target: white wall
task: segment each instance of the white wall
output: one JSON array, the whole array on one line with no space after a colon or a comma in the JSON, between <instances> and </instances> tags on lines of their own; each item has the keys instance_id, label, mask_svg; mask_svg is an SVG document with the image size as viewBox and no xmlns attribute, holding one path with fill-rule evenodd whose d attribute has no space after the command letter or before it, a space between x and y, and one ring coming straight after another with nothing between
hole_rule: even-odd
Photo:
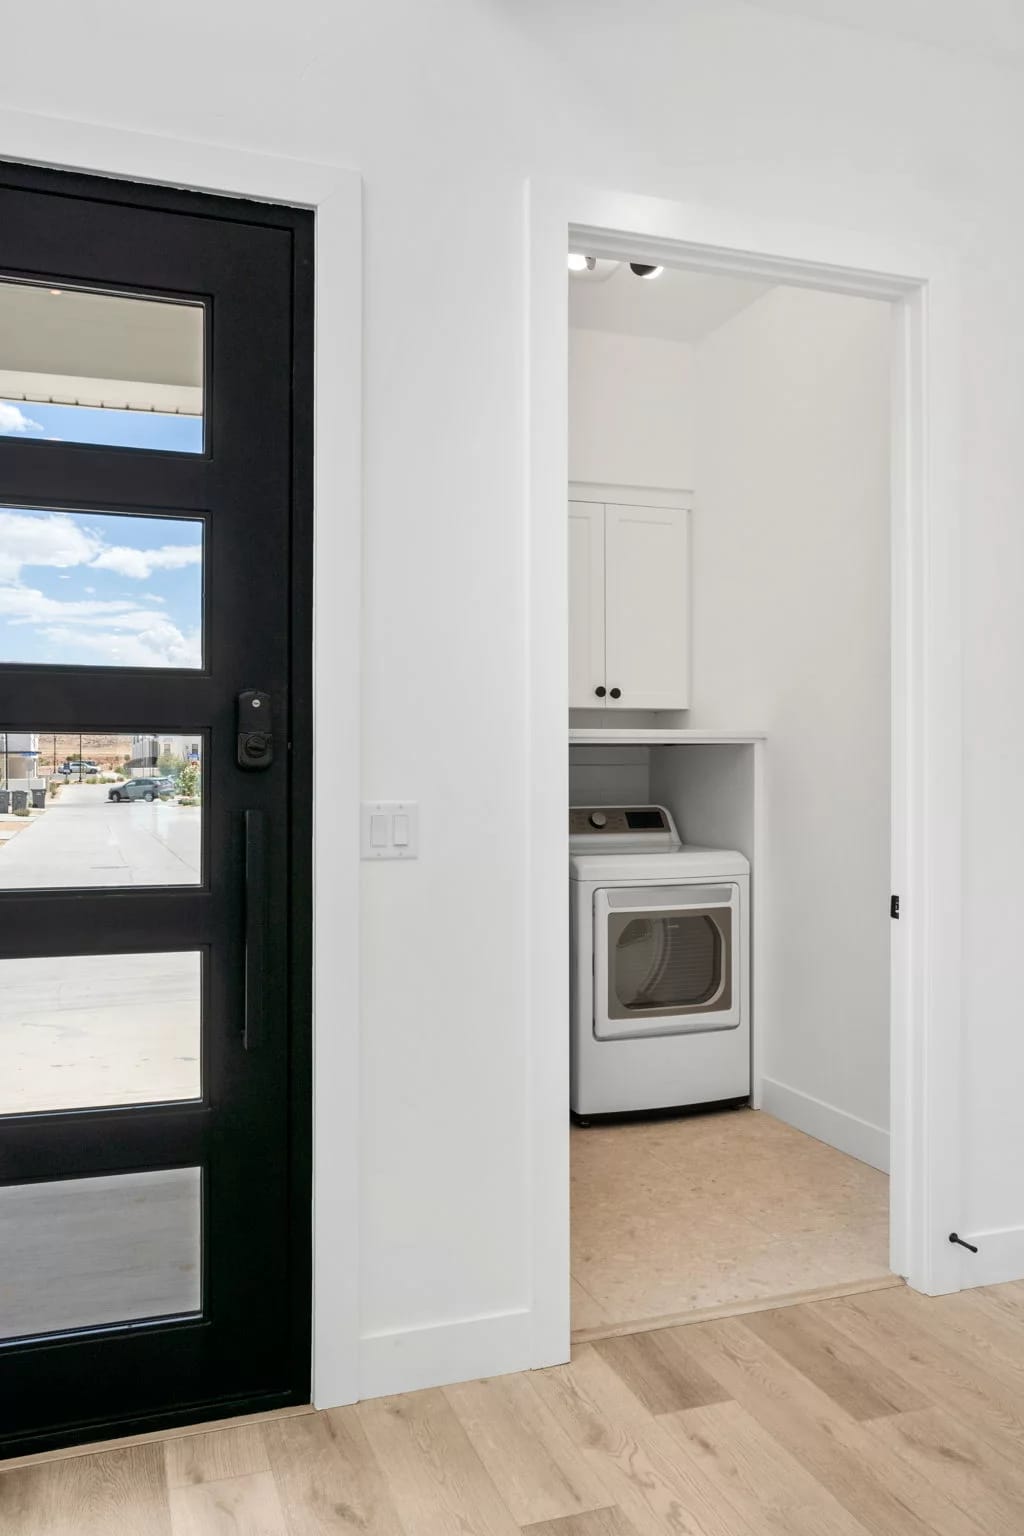
<instances>
[{"instance_id":1,"label":"white wall","mask_svg":"<svg viewBox=\"0 0 1024 1536\"><path fill-rule=\"evenodd\" d=\"M569 333L569 477L571 481L688 490L693 486L693 378L694 348L686 343L573 327Z\"/></svg>"},{"instance_id":2,"label":"white wall","mask_svg":"<svg viewBox=\"0 0 1024 1536\"><path fill-rule=\"evenodd\" d=\"M1024 381L1017 340L1024 329L1024 216L1018 194L1024 100L1018 71L981 56L824 24L737 0L650 0L646 6L470 0L327 6L320 0L180 0L173 13L120 0L56 1L7 9L0 105L195 139L197 177L203 174L203 141L354 166L365 176L365 552L362 728L366 795L418 797L422 806L422 859L367 870L363 914L363 1332L384 1337L366 1346L364 1391L380 1386L379 1351L393 1350L392 1386L415 1378L402 1349L417 1350L419 1379L529 1362L529 1243L526 977L520 964L527 907L524 466L525 176L567 175L599 185L924 241L964 257L964 381L969 413L964 515L967 945L965 1123L968 1161L963 1228L1024 1228L1024 1118L1020 1113L1024 1034L1017 1026L1024 822L1017 814L1024 714L1016 708L1023 643ZM955 0L936 0L928 12L964 16Z\"/></svg>"},{"instance_id":3,"label":"white wall","mask_svg":"<svg viewBox=\"0 0 1024 1536\"><path fill-rule=\"evenodd\" d=\"M764 1049L765 1107L869 1160L886 1161L889 1114L889 923L890 412L891 314L885 303L778 287L704 340L698 351L696 495L693 519L693 704L688 723L713 728L755 726L766 731L764 806L766 868L758 888L762 909L767 1017Z\"/></svg>"},{"instance_id":4,"label":"white wall","mask_svg":"<svg viewBox=\"0 0 1024 1536\"><path fill-rule=\"evenodd\" d=\"M573 806L647 804L651 798L651 753L649 748L636 746L576 747L569 749L569 804Z\"/></svg>"}]
</instances>

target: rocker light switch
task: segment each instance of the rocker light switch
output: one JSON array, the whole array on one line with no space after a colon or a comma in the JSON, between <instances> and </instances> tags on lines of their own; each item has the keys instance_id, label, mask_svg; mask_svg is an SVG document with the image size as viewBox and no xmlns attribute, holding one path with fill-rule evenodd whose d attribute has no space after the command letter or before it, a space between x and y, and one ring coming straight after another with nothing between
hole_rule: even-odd
<instances>
[{"instance_id":1,"label":"rocker light switch","mask_svg":"<svg viewBox=\"0 0 1024 1536\"><path fill-rule=\"evenodd\" d=\"M418 804L414 802L364 802L362 806L361 852L364 860L391 859L413 859L418 857Z\"/></svg>"}]
</instances>

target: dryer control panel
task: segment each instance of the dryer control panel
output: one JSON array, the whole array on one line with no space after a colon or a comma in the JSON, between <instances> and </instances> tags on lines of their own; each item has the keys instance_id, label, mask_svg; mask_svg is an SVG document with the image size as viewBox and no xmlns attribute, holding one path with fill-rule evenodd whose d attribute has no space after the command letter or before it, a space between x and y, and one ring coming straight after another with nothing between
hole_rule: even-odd
<instances>
[{"instance_id":1,"label":"dryer control panel","mask_svg":"<svg viewBox=\"0 0 1024 1536\"><path fill-rule=\"evenodd\" d=\"M571 807L569 814L569 833L572 840L582 839L615 843L627 838L631 844L644 844L649 840L654 846L678 843L678 835L670 813L663 806L625 806Z\"/></svg>"}]
</instances>

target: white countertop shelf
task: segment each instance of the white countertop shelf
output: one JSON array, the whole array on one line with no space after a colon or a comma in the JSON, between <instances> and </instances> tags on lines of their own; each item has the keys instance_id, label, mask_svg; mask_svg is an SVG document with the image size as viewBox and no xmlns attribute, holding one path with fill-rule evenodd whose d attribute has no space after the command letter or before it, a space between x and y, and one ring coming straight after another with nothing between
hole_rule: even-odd
<instances>
[{"instance_id":1,"label":"white countertop shelf","mask_svg":"<svg viewBox=\"0 0 1024 1536\"><path fill-rule=\"evenodd\" d=\"M610 728L569 728L569 746L634 745L694 745L753 744L766 739L766 733L754 731L732 731L689 729Z\"/></svg>"}]
</instances>

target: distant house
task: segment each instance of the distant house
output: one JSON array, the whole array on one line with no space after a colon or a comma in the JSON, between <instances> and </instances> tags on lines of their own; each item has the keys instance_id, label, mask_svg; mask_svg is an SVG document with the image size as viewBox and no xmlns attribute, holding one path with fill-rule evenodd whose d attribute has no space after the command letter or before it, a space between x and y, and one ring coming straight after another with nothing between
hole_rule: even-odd
<instances>
[{"instance_id":1,"label":"distant house","mask_svg":"<svg viewBox=\"0 0 1024 1536\"><path fill-rule=\"evenodd\" d=\"M3 775L4 786L9 787L17 781L31 780L36 777L39 754L39 736L34 733L0 733L0 751L2 755L0 770Z\"/></svg>"},{"instance_id":2,"label":"distant house","mask_svg":"<svg viewBox=\"0 0 1024 1536\"><path fill-rule=\"evenodd\" d=\"M155 772L161 758L174 757L189 761L200 762L201 741L198 735L187 736L175 735L157 735L148 733L133 736L128 774L133 777L147 776Z\"/></svg>"}]
</instances>

